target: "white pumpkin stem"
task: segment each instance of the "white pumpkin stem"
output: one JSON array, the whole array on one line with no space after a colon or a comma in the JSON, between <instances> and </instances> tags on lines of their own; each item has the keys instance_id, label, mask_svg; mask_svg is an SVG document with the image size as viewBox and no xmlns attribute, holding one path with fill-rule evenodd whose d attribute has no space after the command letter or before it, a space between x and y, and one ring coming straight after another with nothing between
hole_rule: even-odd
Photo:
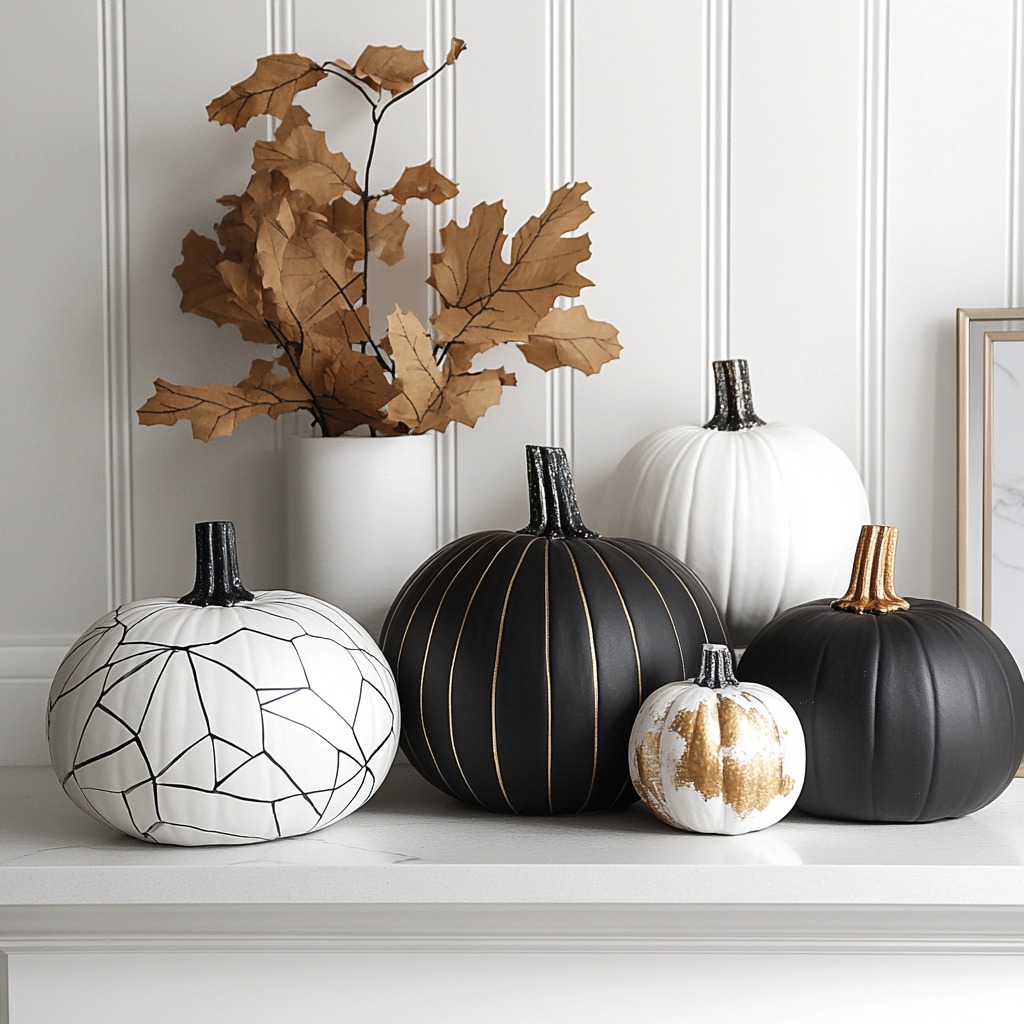
<instances>
[{"instance_id":1,"label":"white pumpkin stem","mask_svg":"<svg viewBox=\"0 0 1024 1024\"><path fill-rule=\"evenodd\" d=\"M748 365L745 359L713 361L712 367L714 375L716 403L713 417L704 425L706 429L729 431L738 431L765 425L765 421L758 417L753 407Z\"/></svg>"},{"instance_id":2,"label":"white pumpkin stem","mask_svg":"<svg viewBox=\"0 0 1024 1024\"><path fill-rule=\"evenodd\" d=\"M220 606L225 607L254 600L254 595L242 585L239 575L234 524L230 522L202 522L195 524L196 556L196 575L193 590L179 599L178 603L200 606Z\"/></svg>"},{"instance_id":3,"label":"white pumpkin stem","mask_svg":"<svg viewBox=\"0 0 1024 1024\"><path fill-rule=\"evenodd\" d=\"M702 648L702 658L699 673L695 681L697 685L715 690L719 690L740 685L734 673L732 652L728 646L717 644L704 644Z\"/></svg>"},{"instance_id":4,"label":"white pumpkin stem","mask_svg":"<svg viewBox=\"0 0 1024 1024\"><path fill-rule=\"evenodd\" d=\"M849 588L843 597L832 602L832 607L838 610L855 613L885 614L908 609L910 604L896 594L894 583L895 557L898 529L894 527L875 525L864 525L861 530L853 566Z\"/></svg>"},{"instance_id":5,"label":"white pumpkin stem","mask_svg":"<svg viewBox=\"0 0 1024 1024\"><path fill-rule=\"evenodd\" d=\"M599 535L585 526L582 520L565 452L560 448L528 445L526 449L530 510L530 524L519 533L552 539L567 538L593 538Z\"/></svg>"}]
</instances>

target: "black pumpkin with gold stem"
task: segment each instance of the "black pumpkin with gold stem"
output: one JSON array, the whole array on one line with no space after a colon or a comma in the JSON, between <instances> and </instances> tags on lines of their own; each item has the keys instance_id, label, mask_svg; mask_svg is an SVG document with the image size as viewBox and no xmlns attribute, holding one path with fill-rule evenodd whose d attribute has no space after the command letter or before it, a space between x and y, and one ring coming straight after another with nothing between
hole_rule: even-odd
<instances>
[{"instance_id":1,"label":"black pumpkin with gold stem","mask_svg":"<svg viewBox=\"0 0 1024 1024\"><path fill-rule=\"evenodd\" d=\"M966 815L988 804L1008 786L1024 755L1024 680L1010 652L992 630L969 614L941 601L899 598L894 587L896 528L866 525L861 532L848 593L838 600L818 600L786 610L754 636L739 665L742 676L774 688L792 704L803 726L807 747L807 775L797 806L814 815L872 822L923 822Z\"/></svg>"}]
</instances>

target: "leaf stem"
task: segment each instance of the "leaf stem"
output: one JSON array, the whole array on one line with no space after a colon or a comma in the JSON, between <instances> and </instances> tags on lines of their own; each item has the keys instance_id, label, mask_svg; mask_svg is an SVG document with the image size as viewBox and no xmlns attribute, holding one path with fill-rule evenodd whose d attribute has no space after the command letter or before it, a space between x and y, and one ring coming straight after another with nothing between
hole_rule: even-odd
<instances>
[{"instance_id":1,"label":"leaf stem","mask_svg":"<svg viewBox=\"0 0 1024 1024\"><path fill-rule=\"evenodd\" d=\"M266 325L277 341L286 356L297 379L310 397L312 407L311 412L315 424L321 430L322 436L326 437L330 436L327 428L325 415L314 392L303 377L294 350L301 354L303 342L291 342L285 338L278 325L268 320L264 320ZM303 333L301 325L299 325L300 337Z\"/></svg>"}]
</instances>

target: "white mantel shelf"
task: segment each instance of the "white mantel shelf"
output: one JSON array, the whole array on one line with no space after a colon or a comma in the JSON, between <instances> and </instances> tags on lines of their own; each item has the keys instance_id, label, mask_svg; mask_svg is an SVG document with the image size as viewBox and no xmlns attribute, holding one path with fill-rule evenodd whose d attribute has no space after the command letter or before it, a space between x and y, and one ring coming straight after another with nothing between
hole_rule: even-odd
<instances>
[{"instance_id":1,"label":"white mantel shelf","mask_svg":"<svg viewBox=\"0 0 1024 1024\"><path fill-rule=\"evenodd\" d=\"M397 765L371 802L336 825L311 835L264 844L190 848L146 845L119 834L85 816L66 799L48 768L0 770L0 906L160 905L375 904L639 904L997 906L1024 909L1024 780L1018 780L994 803L967 818L913 826L882 826L824 821L797 814L766 830L736 837L689 834L667 828L638 804L618 813L548 818L502 816L464 806L432 789L408 765Z\"/></svg>"},{"instance_id":2,"label":"white mantel shelf","mask_svg":"<svg viewBox=\"0 0 1024 1024\"><path fill-rule=\"evenodd\" d=\"M638 805L614 814L556 818L514 818L471 809L439 794L404 764L395 767L375 798L349 818L314 835L265 844L216 848L153 847L121 836L83 815L66 799L48 768L0 769L0 967L0 1023L34 1024L63 1019L109 1024L130 1017L109 1017L109 988L127 986L148 1002L150 1022L178 1021L174 979L184 971L199 990L231 999L227 1019L269 1020L319 1013L327 1001L343 997L352 1012L372 1012L383 979L400 970L407 983L390 993L396 1018L460 1023L465 994L502 988L504 1001L480 1020L518 1022L530 1018L542 977L559 992L548 1019L620 1020L631 1010L634 985L656 986L665 970L691 985L691 1009L712 1011L719 989L730 986L738 955L752 984L735 995L734 1008L757 1010L760 1020L821 1021L821 1000L831 1001L829 1021L862 1020L865 1010L876 1009L880 1019L961 1020L964 1013L1000 1013L1007 1000L1024 1007L1024 780L1016 780L999 800L968 818L916 826L869 826L793 816L769 829L742 837L701 836L668 829ZM794 984L809 993L803 1010L784 1002ZM868 970L874 987L836 999ZM779 1017L764 1012L763 992L779 993ZM275 980L272 988L253 986L254 967ZM55 970L71 982L58 992L47 983ZM290 993L286 1011L270 1009L282 990Z\"/></svg>"}]
</instances>

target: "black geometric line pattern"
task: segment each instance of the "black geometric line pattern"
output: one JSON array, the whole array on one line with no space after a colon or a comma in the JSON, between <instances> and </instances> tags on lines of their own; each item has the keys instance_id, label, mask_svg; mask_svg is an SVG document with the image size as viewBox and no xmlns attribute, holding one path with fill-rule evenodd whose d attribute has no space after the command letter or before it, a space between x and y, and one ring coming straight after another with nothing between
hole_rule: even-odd
<instances>
[{"instance_id":1,"label":"black geometric line pattern","mask_svg":"<svg viewBox=\"0 0 1024 1024\"><path fill-rule=\"evenodd\" d=\"M253 601L228 607L183 605L172 599L149 599L122 606L91 626L68 652L52 684L46 721L51 760L66 793L80 809L133 837L155 843L181 845L221 845L251 843L307 833L328 826L361 806L378 788L396 756L399 731L399 705L392 672L370 636L344 612L315 598L284 591L257 592Z\"/></svg>"}]
</instances>

